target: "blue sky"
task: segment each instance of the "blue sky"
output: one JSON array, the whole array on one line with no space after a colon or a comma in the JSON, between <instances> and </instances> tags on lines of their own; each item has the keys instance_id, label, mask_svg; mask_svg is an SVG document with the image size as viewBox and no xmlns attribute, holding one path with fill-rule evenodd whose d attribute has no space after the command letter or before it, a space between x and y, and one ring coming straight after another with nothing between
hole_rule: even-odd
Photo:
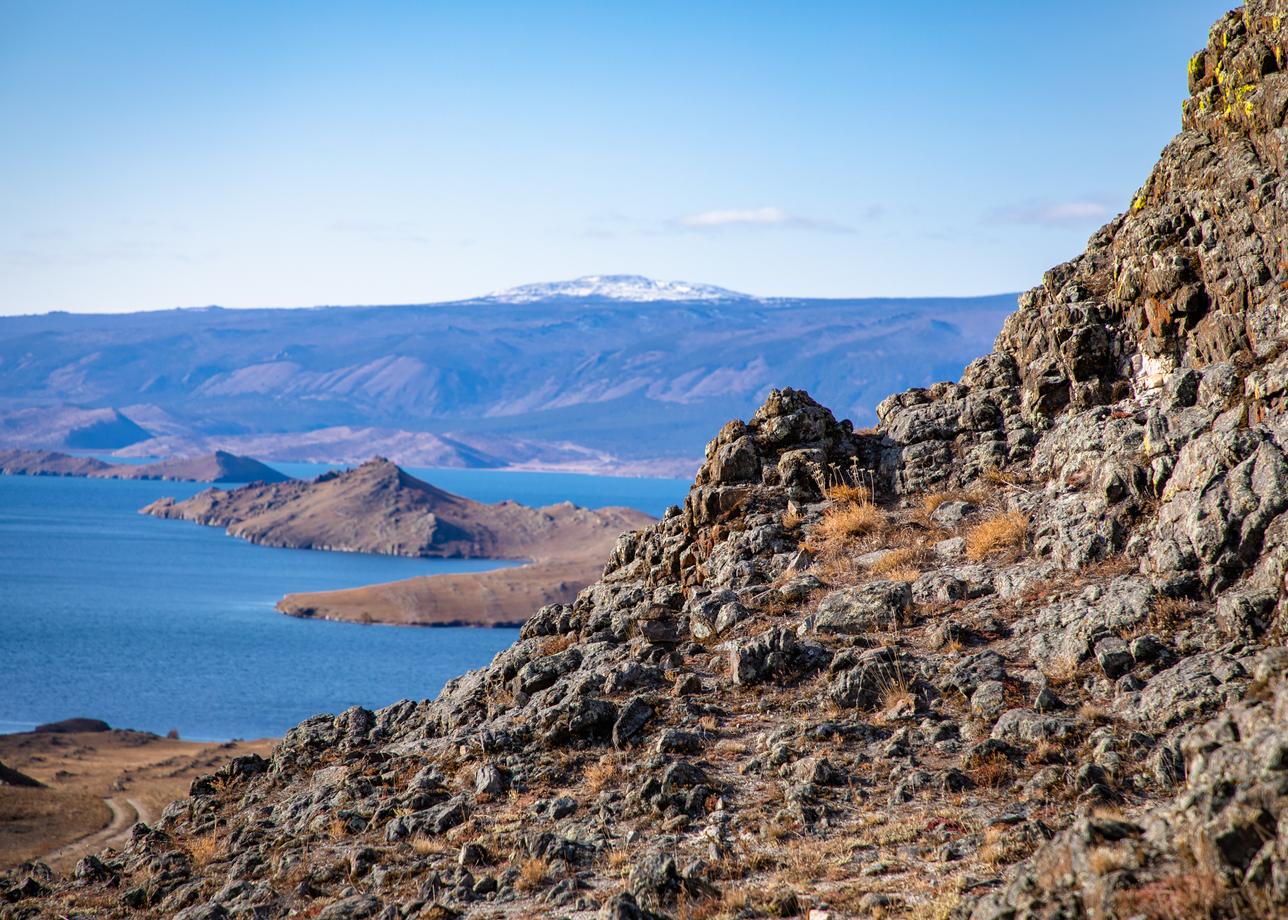
<instances>
[{"instance_id":1,"label":"blue sky","mask_svg":"<svg viewBox=\"0 0 1288 920\"><path fill-rule=\"evenodd\" d=\"M1231 0L1083 0L1077 3L992 2L692 3L313 2L0 0L0 313L143 309L187 305L263 306L422 302L474 295L521 283L620 271L712 283L764 295L852 296L977 294L1032 287L1045 269L1080 252L1089 234L1127 203L1178 126L1187 59Z\"/></svg>"}]
</instances>

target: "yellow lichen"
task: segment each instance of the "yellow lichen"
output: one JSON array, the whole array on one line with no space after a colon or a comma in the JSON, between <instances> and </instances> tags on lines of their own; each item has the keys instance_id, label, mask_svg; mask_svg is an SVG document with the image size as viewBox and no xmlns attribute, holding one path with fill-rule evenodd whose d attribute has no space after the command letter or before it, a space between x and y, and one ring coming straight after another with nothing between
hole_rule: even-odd
<instances>
[{"instance_id":1,"label":"yellow lichen","mask_svg":"<svg viewBox=\"0 0 1288 920\"><path fill-rule=\"evenodd\" d=\"M1139 193L1134 199L1132 203L1132 212L1138 211L1144 208L1146 204L1146 201L1144 193Z\"/></svg>"},{"instance_id":2,"label":"yellow lichen","mask_svg":"<svg viewBox=\"0 0 1288 920\"><path fill-rule=\"evenodd\" d=\"M1193 80L1200 72L1205 52L1200 51L1192 56L1188 65L1188 75Z\"/></svg>"}]
</instances>

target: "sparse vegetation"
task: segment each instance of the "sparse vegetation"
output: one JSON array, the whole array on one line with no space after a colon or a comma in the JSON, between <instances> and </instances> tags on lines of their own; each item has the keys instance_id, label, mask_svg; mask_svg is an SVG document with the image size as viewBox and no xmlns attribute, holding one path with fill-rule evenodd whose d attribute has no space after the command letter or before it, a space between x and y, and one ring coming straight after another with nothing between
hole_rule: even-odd
<instances>
[{"instance_id":1,"label":"sparse vegetation","mask_svg":"<svg viewBox=\"0 0 1288 920\"><path fill-rule=\"evenodd\" d=\"M576 640L576 635L572 633L564 633L566 634L553 635L546 638L541 644L539 651L541 656L545 657L553 655L563 651L570 647Z\"/></svg>"},{"instance_id":2,"label":"sparse vegetation","mask_svg":"<svg viewBox=\"0 0 1288 920\"><path fill-rule=\"evenodd\" d=\"M1029 520L1027 516L1017 510L998 514L983 520L969 529L966 535L966 550L968 558L975 562L1003 552L1016 552L1023 547L1028 534Z\"/></svg>"},{"instance_id":3,"label":"sparse vegetation","mask_svg":"<svg viewBox=\"0 0 1288 920\"><path fill-rule=\"evenodd\" d=\"M515 885L519 890L527 892L535 890L543 886L548 879L550 868L550 862L546 858L527 858L519 865L519 877Z\"/></svg>"},{"instance_id":4,"label":"sparse vegetation","mask_svg":"<svg viewBox=\"0 0 1288 920\"><path fill-rule=\"evenodd\" d=\"M219 858L222 854L224 848L217 833L211 832L189 839L186 849L194 867L199 869L205 867Z\"/></svg>"}]
</instances>

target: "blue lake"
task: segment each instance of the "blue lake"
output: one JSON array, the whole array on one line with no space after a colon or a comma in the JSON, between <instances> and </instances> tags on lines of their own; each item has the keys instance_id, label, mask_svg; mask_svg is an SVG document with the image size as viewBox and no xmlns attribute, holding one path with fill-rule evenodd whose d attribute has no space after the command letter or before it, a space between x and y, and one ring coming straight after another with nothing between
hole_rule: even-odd
<instances>
[{"instance_id":1,"label":"blue lake","mask_svg":"<svg viewBox=\"0 0 1288 920\"><path fill-rule=\"evenodd\" d=\"M104 719L113 725L162 732L176 728L185 739L275 737L303 718L356 704L374 708L405 698L431 698L449 678L486 663L517 636L517 630L382 627L298 620L275 613L274 603L288 592L345 588L425 574L486 570L500 563L482 560L429 560L268 548L227 537L221 530L138 515L137 510L162 495L186 497L204 488L201 484L0 475L0 732L26 730L38 723L80 715ZM626 505L655 514L683 499L685 481L486 471L414 470L415 474L453 492L488 502L508 497L531 505L570 500L585 506ZM304 476L325 467L277 463L284 472Z\"/></svg>"}]
</instances>

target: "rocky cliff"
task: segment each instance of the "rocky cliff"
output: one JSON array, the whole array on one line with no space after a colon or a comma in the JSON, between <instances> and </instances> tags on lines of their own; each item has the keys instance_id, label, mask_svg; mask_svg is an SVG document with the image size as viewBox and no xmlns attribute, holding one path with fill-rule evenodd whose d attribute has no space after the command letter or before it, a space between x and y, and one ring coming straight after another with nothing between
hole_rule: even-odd
<instances>
[{"instance_id":1,"label":"rocky cliff","mask_svg":"<svg viewBox=\"0 0 1288 920\"><path fill-rule=\"evenodd\" d=\"M749 917L805 914L963 918L1272 917L1288 915L1288 649L1284 645L1288 515L1284 226L1288 27L1268 0L1255 0L1220 21L1192 62L1183 127L1126 213L1096 234L1084 256L1050 271L960 381L902 393L882 402L877 429L857 432L801 392L776 391L749 421L728 423L714 440L683 508L619 541L600 580L569 605L543 607L493 665L452 682L436 700L314 718L290 731L269 761L247 758L194 785L156 827L137 827L129 849L82 863L67 881L33 867L9 881L10 912L152 911L192 918L234 915L403 918L468 916Z\"/></svg>"}]
</instances>

